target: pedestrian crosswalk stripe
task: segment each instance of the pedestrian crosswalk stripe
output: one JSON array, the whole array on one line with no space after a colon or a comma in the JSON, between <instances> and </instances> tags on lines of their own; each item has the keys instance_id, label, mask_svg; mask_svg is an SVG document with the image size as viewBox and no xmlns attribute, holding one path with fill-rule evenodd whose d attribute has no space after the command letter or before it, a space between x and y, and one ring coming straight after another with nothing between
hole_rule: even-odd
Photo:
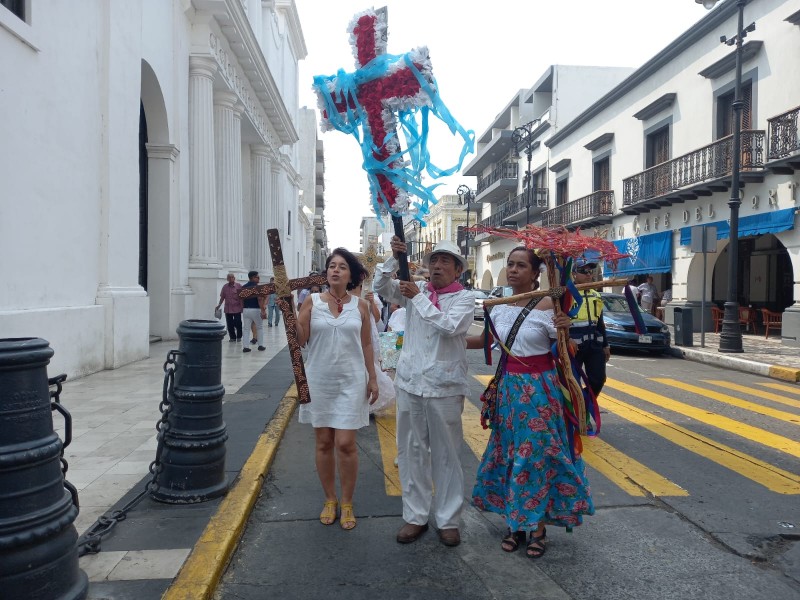
<instances>
[{"instance_id":1,"label":"pedestrian crosswalk stripe","mask_svg":"<svg viewBox=\"0 0 800 600\"><path fill-rule=\"evenodd\" d=\"M625 393L634 397L654 404L660 407L694 419L698 421L735 434L747 439L788 454L795 457L800 457L800 442L770 432L735 420L727 417L710 413L706 410L689 405L652 392L646 389L627 384L623 382L609 378L606 382L606 387Z\"/></svg>"},{"instance_id":2,"label":"pedestrian crosswalk stripe","mask_svg":"<svg viewBox=\"0 0 800 600\"><path fill-rule=\"evenodd\" d=\"M603 392L598 401L602 408L643 428L689 451L715 462L776 493L793 495L800 494L800 476L776 467L747 454L686 429L656 415L614 398Z\"/></svg>"},{"instance_id":3,"label":"pedestrian crosswalk stripe","mask_svg":"<svg viewBox=\"0 0 800 600\"><path fill-rule=\"evenodd\" d=\"M657 497L674 496L689 496L688 492L654 471L618 450L603 440L596 437L583 437L583 457L585 462L603 475L631 496L645 496L645 491Z\"/></svg>"},{"instance_id":4,"label":"pedestrian crosswalk stripe","mask_svg":"<svg viewBox=\"0 0 800 600\"><path fill-rule=\"evenodd\" d=\"M763 406L728 394L721 393L701 387L681 382L673 379L665 378L653 378L652 381L686 391L702 396L759 414L770 417L797 425L800 425L800 415L790 413ZM734 384L727 385L732 389L737 389ZM749 389L742 386L738 386L746 391Z\"/></svg>"},{"instance_id":5,"label":"pedestrian crosswalk stripe","mask_svg":"<svg viewBox=\"0 0 800 600\"><path fill-rule=\"evenodd\" d=\"M794 394L800 395L800 387L796 386L792 386L778 383L764 382L765 383L759 382L758 385L780 390Z\"/></svg>"},{"instance_id":6,"label":"pedestrian crosswalk stripe","mask_svg":"<svg viewBox=\"0 0 800 600\"><path fill-rule=\"evenodd\" d=\"M706 380L703 382L749 394L756 397L787 405L796 408L800 408L800 401L773 393L721 380ZM800 394L800 389L796 393ZM780 384L775 384L779 386Z\"/></svg>"},{"instance_id":7,"label":"pedestrian crosswalk stripe","mask_svg":"<svg viewBox=\"0 0 800 600\"><path fill-rule=\"evenodd\" d=\"M399 474L394 462L397 453L396 430L396 419L394 415L387 416L376 416L375 421L381 452L384 477L385 491L388 496L401 496L401 487L399 481Z\"/></svg>"},{"instance_id":8,"label":"pedestrian crosswalk stripe","mask_svg":"<svg viewBox=\"0 0 800 600\"><path fill-rule=\"evenodd\" d=\"M583 438L583 457L585 462L631 496L645 496L645 490L656 496L687 496L687 492L667 479L600 439L588 436ZM487 443L490 432L481 428L474 430L472 435L479 439L480 451L467 438L467 427L465 423L465 438L475 454L480 458ZM480 411L468 402L464 412L474 412L477 417L472 421L479 424ZM487 386L492 377L488 375L476 375L475 379Z\"/></svg>"}]
</instances>

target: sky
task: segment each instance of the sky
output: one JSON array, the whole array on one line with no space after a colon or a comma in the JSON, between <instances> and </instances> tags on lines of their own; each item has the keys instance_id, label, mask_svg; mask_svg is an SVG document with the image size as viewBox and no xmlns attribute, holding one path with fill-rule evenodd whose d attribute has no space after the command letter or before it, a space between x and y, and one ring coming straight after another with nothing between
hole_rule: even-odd
<instances>
[{"instance_id":1,"label":"sky","mask_svg":"<svg viewBox=\"0 0 800 600\"><path fill-rule=\"evenodd\" d=\"M573 65L639 67L706 15L707 11L693 0L508 0L387 0L374 6L363 0L295 0L308 53L299 68L300 107L316 108L316 97L312 90L313 77L355 69L346 27L354 15L370 7L388 6L388 53L401 54L419 46L428 46L441 99L462 126L480 136L519 89L530 88L551 64ZM362 217L371 215L369 189L358 145L352 136L336 131L317 133L325 148L325 218L329 246L359 250L359 228ZM456 164L460 145L440 122L433 126L429 145L432 161L441 168ZM476 178L457 175L444 179L434 195L453 194L462 182L475 189ZM464 166L474 158L474 154L466 156Z\"/></svg>"}]
</instances>

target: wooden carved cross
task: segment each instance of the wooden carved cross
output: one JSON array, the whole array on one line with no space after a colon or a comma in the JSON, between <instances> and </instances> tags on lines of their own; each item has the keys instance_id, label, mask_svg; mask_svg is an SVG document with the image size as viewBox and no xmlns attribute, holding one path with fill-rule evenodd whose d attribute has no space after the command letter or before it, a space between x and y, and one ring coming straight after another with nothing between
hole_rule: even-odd
<instances>
[{"instance_id":1,"label":"wooden carved cross","mask_svg":"<svg viewBox=\"0 0 800 600\"><path fill-rule=\"evenodd\" d=\"M338 112L345 117L358 114L353 110L358 102L363 107L368 119L362 124L372 137L372 154L376 161L385 164L395 157L391 165L404 160L400 155L399 139L393 122L384 118L387 111L393 113L403 107L404 103L413 101L422 90L416 75L409 67L397 62L398 68L393 68L384 74L378 75L369 74L365 68L376 58L386 53L388 11L386 6L375 10L375 15L366 14L359 18L350 32L355 39L357 75L362 75L358 80L354 99L350 94L334 102ZM369 173L372 182L377 188L378 197L392 209L398 197L398 189L383 172L377 170ZM395 235L404 241L403 217L392 214ZM410 280L407 257L404 253L399 258L401 280ZM412 53L405 56L425 76L421 65L412 61ZM331 81L334 86L337 80L334 76ZM428 83L435 85L432 79ZM359 123L349 123L354 126Z\"/></svg>"},{"instance_id":2,"label":"wooden carved cross","mask_svg":"<svg viewBox=\"0 0 800 600\"><path fill-rule=\"evenodd\" d=\"M239 294L242 299L254 296L268 296L275 292L277 299L277 304L283 314L288 344L300 403L307 403L311 400L300 346L297 338L296 319L293 304L292 291L316 285L323 286L327 283L325 275L314 275L289 280L286 270L283 257L278 229L268 229L267 235L273 266L275 284L266 284L242 289Z\"/></svg>"},{"instance_id":3,"label":"wooden carved cross","mask_svg":"<svg viewBox=\"0 0 800 600\"><path fill-rule=\"evenodd\" d=\"M362 265L368 273L362 283L362 298L366 296L367 293L372 292L372 285L374 277L374 273L378 263L381 262L382 258L378 256L375 243L370 242L365 253L356 255Z\"/></svg>"}]
</instances>

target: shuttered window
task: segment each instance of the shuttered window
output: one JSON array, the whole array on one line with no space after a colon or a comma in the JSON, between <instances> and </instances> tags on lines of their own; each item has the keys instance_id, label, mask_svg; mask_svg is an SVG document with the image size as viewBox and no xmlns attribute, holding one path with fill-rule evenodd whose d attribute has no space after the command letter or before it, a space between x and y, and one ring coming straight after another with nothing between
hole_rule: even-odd
<instances>
[{"instance_id":1,"label":"shuttered window","mask_svg":"<svg viewBox=\"0 0 800 600\"><path fill-rule=\"evenodd\" d=\"M717 139L725 137L732 134L734 129L734 117L733 104L736 92L732 91L718 97L717 104ZM752 82L748 81L742 85L742 99L744 104L742 112L742 130L747 130L752 128Z\"/></svg>"},{"instance_id":2,"label":"shuttered window","mask_svg":"<svg viewBox=\"0 0 800 600\"><path fill-rule=\"evenodd\" d=\"M559 206L563 205L569 202L568 185L568 179L565 179L556 183L556 205Z\"/></svg>"},{"instance_id":3,"label":"shuttered window","mask_svg":"<svg viewBox=\"0 0 800 600\"><path fill-rule=\"evenodd\" d=\"M0 4L16 15L18 17L24 21L25 19L25 0L0 0Z\"/></svg>"},{"instance_id":4,"label":"shuttered window","mask_svg":"<svg viewBox=\"0 0 800 600\"><path fill-rule=\"evenodd\" d=\"M670 159L670 151L669 126L666 126L648 135L646 141L646 169L667 161Z\"/></svg>"},{"instance_id":5,"label":"shuttered window","mask_svg":"<svg viewBox=\"0 0 800 600\"><path fill-rule=\"evenodd\" d=\"M607 156L606 158L596 161L593 167L594 172L593 177L593 191L610 190L610 160Z\"/></svg>"}]
</instances>

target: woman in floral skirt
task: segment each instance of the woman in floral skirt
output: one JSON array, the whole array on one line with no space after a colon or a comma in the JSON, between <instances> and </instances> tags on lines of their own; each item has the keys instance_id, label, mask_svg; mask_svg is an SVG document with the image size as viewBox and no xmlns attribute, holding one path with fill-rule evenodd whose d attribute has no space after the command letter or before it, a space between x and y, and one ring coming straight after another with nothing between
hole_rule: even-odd
<instances>
[{"instance_id":1,"label":"woman in floral skirt","mask_svg":"<svg viewBox=\"0 0 800 600\"><path fill-rule=\"evenodd\" d=\"M564 418L564 400L550 347L556 336L556 328L568 328L571 320L564 313L555 318L552 298L544 296L525 316L514 339L498 384L496 400L488 412L492 432L478 471L472 500L479 509L504 515L508 528L500 546L505 552L513 552L527 540L526 555L535 559L544 555L547 541L545 525L549 524L571 528L582 523L582 515L593 514L594 508L583 462L579 456L572 460ZM515 295L536 289L542 261L530 250L521 246L510 252L507 264L507 279ZM513 304L496 305L492 310L491 318L500 341L507 347L508 334L530 300L526 299ZM484 335L468 338L468 348L483 348Z\"/></svg>"}]
</instances>

